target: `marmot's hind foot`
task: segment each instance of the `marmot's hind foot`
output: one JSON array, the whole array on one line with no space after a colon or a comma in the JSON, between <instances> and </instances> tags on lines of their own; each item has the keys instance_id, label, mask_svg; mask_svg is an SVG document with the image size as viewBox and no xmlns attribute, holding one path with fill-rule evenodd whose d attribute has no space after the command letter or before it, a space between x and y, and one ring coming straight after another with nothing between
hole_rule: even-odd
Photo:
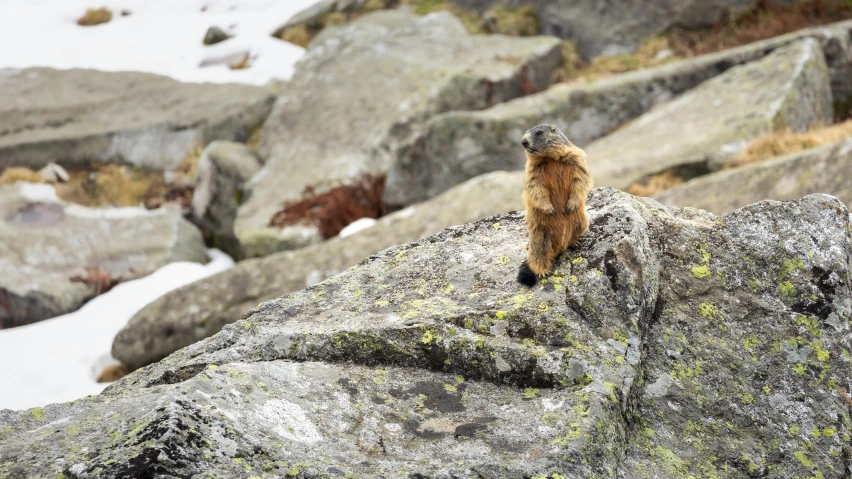
<instances>
[{"instance_id":1,"label":"marmot's hind foot","mask_svg":"<svg viewBox=\"0 0 852 479\"><path fill-rule=\"evenodd\" d=\"M521 265L518 273L517 280L520 284L530 287L534 286L537 282L538 279L536 274L532 271L526 260Z\"/></svg>"}]
</instances>

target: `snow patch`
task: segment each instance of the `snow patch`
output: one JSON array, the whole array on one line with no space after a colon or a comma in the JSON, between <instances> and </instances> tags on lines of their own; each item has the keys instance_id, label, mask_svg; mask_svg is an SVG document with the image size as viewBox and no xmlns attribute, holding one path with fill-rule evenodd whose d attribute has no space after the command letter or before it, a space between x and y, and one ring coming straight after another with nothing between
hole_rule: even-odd
<instances>
[{"instance_id":1,"label":"snow patch","mask_svg":"<svg viewBox=\"0 0 852 479\"><path fill-rule=\"evenodd\" d=\"M319 0L96 0L5 0L0 3L0 44L8 46L0 57L0 68L54 67L59 69L86 68L107 71L140 71L168 76L184 82L244 83L262 85L274 79L288 79L292 74L294 64L305 55L303 48L272 37L271 33L296 14ZM88 9L104 6L114 13L110 22L96 26L81 27L76 22ZM244 53L248 52L251 67L232 71L227 64L216 64L215 60ZM205 34L210 26L218 26L233 37L210 47L202 44Z\"/></svg>"},{"instance_id":2,"label":"snow patch","mask_svg":"<svg viewBox=\"0 0 852 479\"><path fill-rule=\"evenodd\" d=\"M19 410L59 402L65 402L101 392L107 385L95 381L104 365L114 362L110 353L114 337L133 315L149 303L166 293L181 286L225 270L233 265L232 259L218 250L208 250L211 261L205 265L189 262L177 262L166 265L147 277L119 284L109 292L94 299L75 312L29 325L0 331L0 364L6 365L0 371L0 410L6 408Z\"/></svg>"}]
</instances>

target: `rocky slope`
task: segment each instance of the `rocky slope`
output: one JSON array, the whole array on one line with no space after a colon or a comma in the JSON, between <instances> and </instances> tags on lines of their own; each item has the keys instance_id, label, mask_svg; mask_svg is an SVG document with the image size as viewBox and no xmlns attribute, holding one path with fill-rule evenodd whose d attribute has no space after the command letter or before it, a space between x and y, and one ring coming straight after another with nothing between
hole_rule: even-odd
<instances>
[{"instance_id":1,"label":"rocky slope","mask_svg":"<svg viewBox=\"0 0 852 479\"><path fill-rule=\"evenodd\" d=\"M53 186L18 183L0 186L0 305L0 329L36 322L76 310L89 299L108 290L117 283L147 275L165 264L176 261L206 262L207 257L201 235L195 227L184 219L177 208L163 208L149 211L142 208L116 208L94 209L63 202L57 198Z\"/></svg>"},{"instance_id":2,"label":"rocky slope","mask_svg":"<svg viewBox=\"0 0 852 479\"><path fill-rule=\"evenodd\" d=\"M826 94L822 85L818 86L819 95L802 98L801 103L821 106L821 117L830 119L832 110L841 111L852 97L852 22L841 22L832 25L805 30L732 49L590 82L556 86L542 92L500 104L482 111L454 111L435 116L400 146L389 170L384 198L390 205L406 205L425 200L467 179L495 170L522 170L525 159L518 151L518 140L525 130L539 123L554 123L576 144L585 147L631 121L737 66L754 63L777 50L809 38L818 41L827 65L832 97L837 107L825 106ZM712 105L690 105L689 111L709 117L714 114ZM780 66L772 62L763 62L764 75L775 76ZM703 141L717 141L709 131L690 135ZM781 95L800 84L777 88L772 95Z\"/></svg>"},{"instance_id":3,"label":"rocky slope","mask_svg":"<svg viewBox=\"0 0 852 479\"><path fill-rule=\"evenodd\" d=\"M261 132L259 152L266 160L263 168L246 185L247 199L239 208L234 227L236 236L250 255L259 256L304 246L322 240L316 226L298 224L270 228L270 221L286 202L301 199L307 186L319 192L361 179L365 175L381 176L386 172L395 146L428 118L443 111L482 109L507 100L544 89L562 58L558 39L551 37L516 38L500 36L470 36L455 17L445 12L420 17L395 11L381 11L362 17L350 25L325 31L312 42L293 78L283 90Z\"/></svg>"},{"instance_id":4,"label":"rocky slope","mask_svg":"<svg viewBox=\"0 0 852 479\"><path fill-rule=\"evenodd\" d=\"M852 171L852 137L850 139L759 163L700 177L656 195L655 199L664 204L699 208L721 214L764 199L779 200L791 200L808 194L830 192L848 206L852 206L852 187L848 180Z\"/></svg>"},{"instance_id":5,"label":"rocky slope","mask_svg":"<svg viewBox=\"0 0 852 479\"><path fill-rule=\"evenodd\" d=\"M789 203L763 202L720 217L697 210L667 209L655 202L603 188L590 196L591 229L578 246L561 257L552 276L531 291L513 282L526 242L522 213L507 214L453 228L419 242L392 248L321 284L263 304L232 326L118 382L101 396L19 412L0 411L0 473L11 478L38 476L92 477L150 475L189 477L205 474L234 477L270 475L297 477L616 477L620 478L747 477L849 477L850 445L849 389L852 226L847 208L835 198L817 194Z\"/></svg>"},{"instance_id":6,"label":"rocky slope","mask_svg":"<svg viewBox=\"0 0 852 479\"><path fill-rule=\"evenodd\" d=\"M523 209L520 193L524 179L515 173L495 172L472 180L433 199L382 218L373 226L352 236L334 238L326 242L299 250L244 261L229 270L178 289L158 299L139 311L117 335L113 344L113 356L132 369L153 363L181 348L217 333L224 325L235 322L258 303L311 286L352 266L383 249L424 238L451 226L473 221L500 213Z\"/></svg>"}]
</instances>

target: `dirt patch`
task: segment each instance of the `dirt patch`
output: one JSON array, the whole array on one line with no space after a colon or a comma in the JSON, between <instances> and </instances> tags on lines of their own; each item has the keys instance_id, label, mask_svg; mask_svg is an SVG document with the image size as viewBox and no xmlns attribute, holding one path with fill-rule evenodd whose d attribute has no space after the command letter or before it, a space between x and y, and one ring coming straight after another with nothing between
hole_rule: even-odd
<instances>
[{"instance_id":1,"label":"dirt patch","mask_svg":"<svg viewBox=\"0 0 852 479\"><path fill-rule=\"evenodd\" d=\"M387 214L388 210L382 200L385 176L365 176L353 183L337 186L318 194L315 187L306 187L300 199L286 203L271 219L269 225L275 227L282 227L299 224L314 224L325 239L337 236L344 227L361 218L378 218Z\"/></svg>"}]
</instances>

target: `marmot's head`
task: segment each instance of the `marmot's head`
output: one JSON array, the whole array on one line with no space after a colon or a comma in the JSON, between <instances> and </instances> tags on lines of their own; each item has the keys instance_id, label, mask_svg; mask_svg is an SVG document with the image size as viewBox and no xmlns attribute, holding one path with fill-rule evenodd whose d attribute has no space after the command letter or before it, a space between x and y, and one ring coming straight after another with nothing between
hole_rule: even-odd
<instances>
[{"instance_id":1,"label":"marmot's head","mask_svg":"<svg viewBox=\"0 0 852 479\"><path fill-rule=\"evenodd\" d=\"M573 145L557 127L553 125L543 124L530 129L522 137L521 144L530 156L535 157L544 157L557 159L567 154Z\"/></svg>"}]
</instances>

